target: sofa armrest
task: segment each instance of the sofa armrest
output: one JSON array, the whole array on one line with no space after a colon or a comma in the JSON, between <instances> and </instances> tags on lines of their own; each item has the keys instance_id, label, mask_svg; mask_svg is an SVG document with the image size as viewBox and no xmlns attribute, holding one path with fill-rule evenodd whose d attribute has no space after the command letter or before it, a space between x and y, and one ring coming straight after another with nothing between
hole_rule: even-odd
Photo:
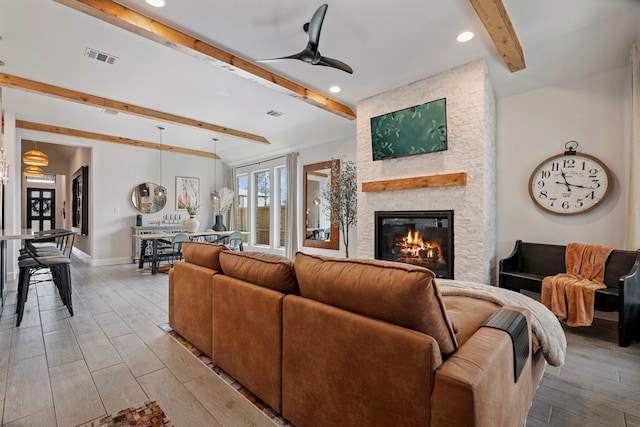
<instances>
[{"instance_id":1,"label":"sofa armrest","mask_svg":"<svg viewBox=\"0 0 640 427\"><path fill-rule=\"evenodd\" d=\"M514 366L514 359L511 338L505 331L488 328L481 328L436 371L432 400L432 426L442 426L461 425L479 427L512 426L524 425L533 397L536 386L533 382L531 351L518 382L514 382L513 372ZM524 309L509 306L510 309L521 311L526 315L530 334L529 312Z\"/></svg>"},{"instance_id":2,"label":"sofa armrest","mask_svg":"<svg viewBox=\"0 0 640 427\"><path fill-rule=\"evenodd\" d=\"M169 272L169 325L177 332L206 354L212 357L212 279L218 272L208 268L186 262L176 261L173 268Z\"/></svg>"}]
</instances>

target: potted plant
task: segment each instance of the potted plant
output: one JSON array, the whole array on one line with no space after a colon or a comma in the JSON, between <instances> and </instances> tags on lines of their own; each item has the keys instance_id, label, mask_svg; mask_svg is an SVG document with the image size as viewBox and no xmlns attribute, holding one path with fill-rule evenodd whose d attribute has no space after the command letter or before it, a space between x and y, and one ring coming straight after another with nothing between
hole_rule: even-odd
<instances>
[{"instance_id":1,"label":"potted plant","mask_svg":"<svg viewBox=\"0 0 640 427\"><path fill-rule=\"evenodd\" d=\"M213 210L215 218L215 222L211 229L217 231L226 231L226 227L223 223L223 215L227 213L231 208L235 194L231 189L224 187L219 192L217 191L211 194Z\"/></svg>"},{"instance_id":2,"label":"potted plant","mask_svg":"<svg viewBox=\"0 0 640 427\"><path fill-rule=\"evenodd\" d=\"M338 227L342 234L346 257L349 258L349 229L355 225L357 220L357 172L355 163L352 161L341 161L343 162L332 161L332 183L323 188L323 197L329 201L325 208L331 216L332 223Z\"/></svg>"},{"instance_id":3,"label":"potted plant","mask_svg":"<svg viewBox=\"0 0 640 427\"><path fill-rule=\"evenodd\" d=\"M186 209L190 217L192 218L196 216L200 208L200 206L198 205L188 205L187 204Z\"/></svg>"},{"instance_id":4,"label":"potted plant","mask_svg":"<svg viewBox=\"0 0 640 427\"><path fill-rule=\"evenodd\" d=\"M200 225L200 221L195 218L200 208L200 205L196 204L191 204L186 206L186 209L190 217L184 222L187 232L192 233L197 231Z\"/></svg>"}]
</instances>

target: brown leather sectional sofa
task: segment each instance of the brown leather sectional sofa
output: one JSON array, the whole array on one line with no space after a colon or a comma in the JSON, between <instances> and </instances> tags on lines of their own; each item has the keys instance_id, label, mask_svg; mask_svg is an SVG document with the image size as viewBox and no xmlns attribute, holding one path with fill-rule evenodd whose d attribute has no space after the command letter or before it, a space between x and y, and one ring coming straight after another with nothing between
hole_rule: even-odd
<instances>
[{"instance_id":1,"label":"brown leather sectional sofa","mask_svg":"<svg viewBox=\"0 0 640 427\"><path fill-rule=\"evenodd\" d=\"M295 262L274 255L246 252L228 252L221 246L202 243L184 243L184 262L176 262L169 276L169 318L171 327L212 358L215 363L296 426L523 426L545 365L544 359L533 338L529 343L529 357L518 380L514 381L514 353L510 336L502 330L480 327L483 322L501 307L491 302L461 296L441 297L429 270L404 264L372 260L340 259L298 253ZM508 307L523 313L529 319L528 310Z\"/></svg>"}]
</instances>

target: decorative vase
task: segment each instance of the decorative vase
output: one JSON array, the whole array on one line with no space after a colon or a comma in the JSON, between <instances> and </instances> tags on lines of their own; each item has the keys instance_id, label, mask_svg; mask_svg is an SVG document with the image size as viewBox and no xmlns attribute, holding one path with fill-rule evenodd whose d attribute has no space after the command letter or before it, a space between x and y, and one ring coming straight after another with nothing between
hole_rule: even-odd
<instances>
[{"instance_id":1,"label":"decorative vase","mask_svg":"<svg viewBox=\"0 0 640 427\"><path fill-rule=\"evenodd\" d=\"M197 231L200 225L199 219L198 221L195 217L196 216L190 216L184 223L186 230L188 233L192 233Z\"/></svg>"},{"instance_id":2,"label":"decorative vase","mask_svg":"<svg viewBox=\"0 0 640 427\"><path fill-rule=\"evenodd\" d=\"M227 230L223 223L223 215L215 215L215 223L212 227L213 230L218 231L225 231Z\"/></svg>"}]
</instances>

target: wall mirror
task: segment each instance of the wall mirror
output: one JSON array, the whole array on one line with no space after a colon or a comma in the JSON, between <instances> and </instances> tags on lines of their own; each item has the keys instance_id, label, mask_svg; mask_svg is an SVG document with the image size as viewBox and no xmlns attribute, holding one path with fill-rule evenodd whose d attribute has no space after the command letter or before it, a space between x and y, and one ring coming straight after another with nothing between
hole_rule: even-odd
<instances>
[{"instance_id":1,"label":"wall mirror","mask_svg":"<svg viewBox=\"0 0 640 427\"><path fill-rule=\"evenodd\" d=\"M324 189L329 185L335 185L335 181L332 177L332 161L327 161L303 166L303 227L302 232L304 237L303 242L304 246L339 250L339 230L337 226L331 224L331 219L328 210L328 203L330 202L323 197ZM337 163L339 168L339 160L335 160Z\"/></svg>"},{"instance_id":2,"label":"wall mirror","mask_svg":"<svg viewBox=\"0 0 640 427\"><path fill-rule=\"evenodd\" d=\"M80 229L80 235L88 235L88 209L89 203L88 192L89 188L88 177L88 166L83 166L72 175L72 227Z\"/></svg>"},{"instance_id":3,"label":"wall mirror","mask_svg":"<svg viewBox=\"0 0 640 427\"><path fill-rule=\"evenodd\" d=\"M153 190L160 185L150 182L146 182L138 185L132 190L131 199L133 206L142 213L148 214L158 212L165 208L167 199L166 194L161 196L155 195Z\"/></svg>"}]
</instances>

